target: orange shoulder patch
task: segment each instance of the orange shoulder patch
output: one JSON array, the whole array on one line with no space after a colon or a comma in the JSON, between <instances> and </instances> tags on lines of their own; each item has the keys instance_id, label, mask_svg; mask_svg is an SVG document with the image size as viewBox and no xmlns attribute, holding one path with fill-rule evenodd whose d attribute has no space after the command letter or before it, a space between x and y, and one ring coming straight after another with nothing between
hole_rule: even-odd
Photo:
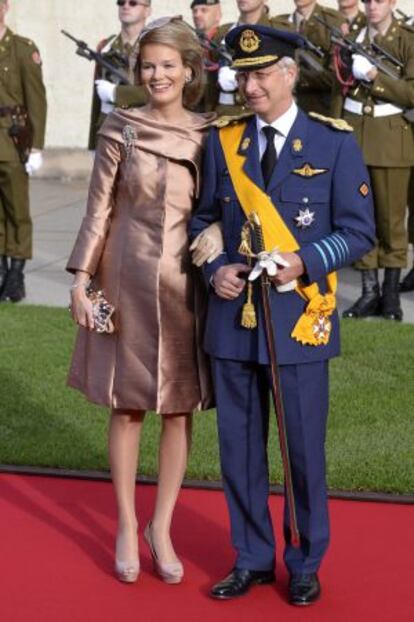
<instances>
[{"instance_id":1,"label":"orange shoulder patch","mask_svg":"<svg viewBox=\"0 0 414 622\"><path fill-rule=\"evenodd\" d=\"M41 65L42 63L41 57L38 51L34 51L31 56L32 60L37 64Z\"/></svg>"},{"instance_id":2,"label":"orange shoulder patch","mask_svg":"<svg viewBox=\"0 0 414 622\"><path fill-rule=\"evenodd\" d=\"M359 190L360 194L364 197L368 196L369 192L369 188L367 184L365 182L360 185Z\"/></svg>"}]
</instances>

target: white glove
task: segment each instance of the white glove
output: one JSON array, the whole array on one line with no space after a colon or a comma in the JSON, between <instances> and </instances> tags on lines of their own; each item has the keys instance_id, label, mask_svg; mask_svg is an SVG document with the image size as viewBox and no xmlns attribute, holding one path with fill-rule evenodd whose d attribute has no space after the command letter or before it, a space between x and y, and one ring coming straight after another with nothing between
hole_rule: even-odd
<instances>
[{"instance_id":1,"label":"white glove","mask_svg":"<svg viewBox=\"0 0 414 622\"><path fill-rule=\"evenodd\" d=\"M276 248L269 252L262 252L258 253L256 263L248 277L248 281L254 281L261 275L263 271L266 271L269 277L276 277L278 270L278 266L287 267L290 265L279 253L278 249ZM291 291L295 289L297 285L296 279L283 285L278 285L276 288L279 293Z\"/></svg>"},{"instance_id":2,"label":"white glove","mask_svg":"<svg viewBox=\"0 0 414 622\"><path fill-rule=\"evenodd\" d=\"M189 250L192 251L192 263L198 267L202 266L205 262L210 263L220 255L224 248L224 244L222 232L222 226L221 221L211 224L193 240Z\"/></svg>"},{"instance_id":3,"label":"white glove","mask_svg":"<svg viewBox=\"0 0 414 622\"><path fill-rule=\"evenodd\" d=\"M218 72L218 82L222 91L227 92L233 92L238 90L238 84L236 78L236 72L228 66L222 66Z\"/></svg>"},{"instance_id":4,"label":"white glove","mask_svg":"<svg viewBox=\"0 0 414 622\"><path fill-rule=\"evenodd\" d=\"M97 93L102 103L115 103L115 97L116 85L106 80L100 79L94 81L95 82Z\"/></svg>"},{"instance_id":5,"label":"white glove","mask_svg":"<svg viewBox=\"0 0 414 622\"><path fill-rule=\"evenodd\" d=\"M25 169L28 175L31 176L39 170L43 164L43 159L41 151L35 151L30 153L28 160L25 164Z\"/></svg>"},{"instance_id":6,"label":"white glove","mask_svg":"<svg viewBox=\"0 0 414 622\"><path fill-rule=\"evenodd\" d=\"M369 62L369 60L362 55L354 54L352 56L353 62L352 67L352 71L353 75L357 80L372 81L372 78L368 77L369 72L373 69L375 69L375 65Z\"/></svg>"}]
</instances>

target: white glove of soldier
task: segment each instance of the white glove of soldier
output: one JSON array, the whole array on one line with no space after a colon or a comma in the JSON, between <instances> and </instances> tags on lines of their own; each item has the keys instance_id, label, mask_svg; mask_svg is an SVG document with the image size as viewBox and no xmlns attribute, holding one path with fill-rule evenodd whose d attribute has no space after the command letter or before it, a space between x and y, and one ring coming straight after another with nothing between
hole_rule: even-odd
<instances>
[{"instance_id":1,"label":"white glove of soldier","mask_svg":"<svg viewBox=\"0 0 414 622\"><path fill-rule=\"evenodd\" d=\"M95 82L97 93L102 103L115 103L115 97L116 85L106 80L101 79L97 79Z\"/></svg>"},{"instance_id":2,"label":"white glove of soldier","mask_svg":"<svg viewBox=\"0 0 414 622\"><path fill-rule=\"evenodd\" d=\"M210 263L220 255L224 248L224 244L222 232L222 225L220 221L211 224L193 240L189 250L192 251L192 263L198 267L202 266L205 262Z\"/></svg>"},{"instance_id":3,"label":"white glove of soldier","mask_svg":"<svg viewBox=\"0 0 414 622\"><path fill-rule=\"evenodd\" d=\"M238 85L236 77L236 72L228 66L222 66L218 72L218 82L222 91L227 92L233 92L238 89Z\"/></svg>"},{"instance_id":4,"label":"white glove of soldier","mask_svg":"<svg viewBox=\"0 0 414 622\"><path fill-rule=\"evenodd\" d=\"M39 170L43 164L43 159L41 151L34 151L30 153L28 160L25 164L25 169L28 175L31 176Z\"/></svg>"},{"instance_id":5,"label":"white glove of soldier","mask_svg":"<svg viewBox=\"0 0 414 622\"><path fill-rule=\"evenodd\" d=\"M355 54L351 56L353 60L352 69L353 76L358 80L363 80L368 82L373 81L373 77L369 75L372 70L376 70L376 66L369 62L369 60L361 55Z\"/></svg>"}]
</instances>

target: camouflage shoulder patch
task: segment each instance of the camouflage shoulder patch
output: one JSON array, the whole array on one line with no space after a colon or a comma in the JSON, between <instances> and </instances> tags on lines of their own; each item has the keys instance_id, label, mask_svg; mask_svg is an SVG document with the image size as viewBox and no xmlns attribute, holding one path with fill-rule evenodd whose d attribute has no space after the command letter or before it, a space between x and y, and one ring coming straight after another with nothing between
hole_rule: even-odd
<instances>
[{"instance_id":1,"label":"camouflage shoulder patch","mask_svg":"<svg viewBox=\"0 0 414 622\"><path fill-rule=\"evenodd\" d=\"M343 119L328 117L315 112L309 112L308 115L313 119L331 127L336 130L341 131L352 132L354 128Z\"/></svg>"},{"instance_id":2,"label":"camouflage shoulder patch","mask_svg":"<svg viewBox=\"0 0 414 622\"><path fill-rule=\"evenodd\" d=\"M254 112L250 112L239 115L223 115L219 117L214 121L212 122L212 126L220 129L243 121L253 116Z\"/></svg>"}]
</instances>

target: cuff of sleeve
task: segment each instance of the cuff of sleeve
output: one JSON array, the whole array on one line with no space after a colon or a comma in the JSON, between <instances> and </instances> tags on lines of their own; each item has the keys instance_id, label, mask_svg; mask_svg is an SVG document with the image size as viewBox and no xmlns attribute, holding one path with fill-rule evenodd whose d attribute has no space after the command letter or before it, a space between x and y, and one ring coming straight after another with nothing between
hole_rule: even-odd
<instances>
[{"instance_id":1,"label":"cuff of sleeve","mask_svg":"<svg viewBox=\"0 0 414 622\"><path fill-rule=\"evenodd\" d=\"M91 275L95 275L104 248L106 236L106 224L101 223L97 218L95 223L93 219L85 217L73 249L66 266L66 270L72 274L79 270L87 272Z\"/></svg>"},{"instance_id":2,"label":"cuff of sleeve","mask_svg":"<svg viewBox=\"0 0 414 622\"><path fill-rule=\"evenodd\" d=\"M305 267L305 274L303 278L306 282L310 283L317 282L327 274L329 270L329 266L325 257L323 249L318 250L318 246L316 243L304 247L297 251L298 256L302 259Z\"/></svg>"}]
</instances>

